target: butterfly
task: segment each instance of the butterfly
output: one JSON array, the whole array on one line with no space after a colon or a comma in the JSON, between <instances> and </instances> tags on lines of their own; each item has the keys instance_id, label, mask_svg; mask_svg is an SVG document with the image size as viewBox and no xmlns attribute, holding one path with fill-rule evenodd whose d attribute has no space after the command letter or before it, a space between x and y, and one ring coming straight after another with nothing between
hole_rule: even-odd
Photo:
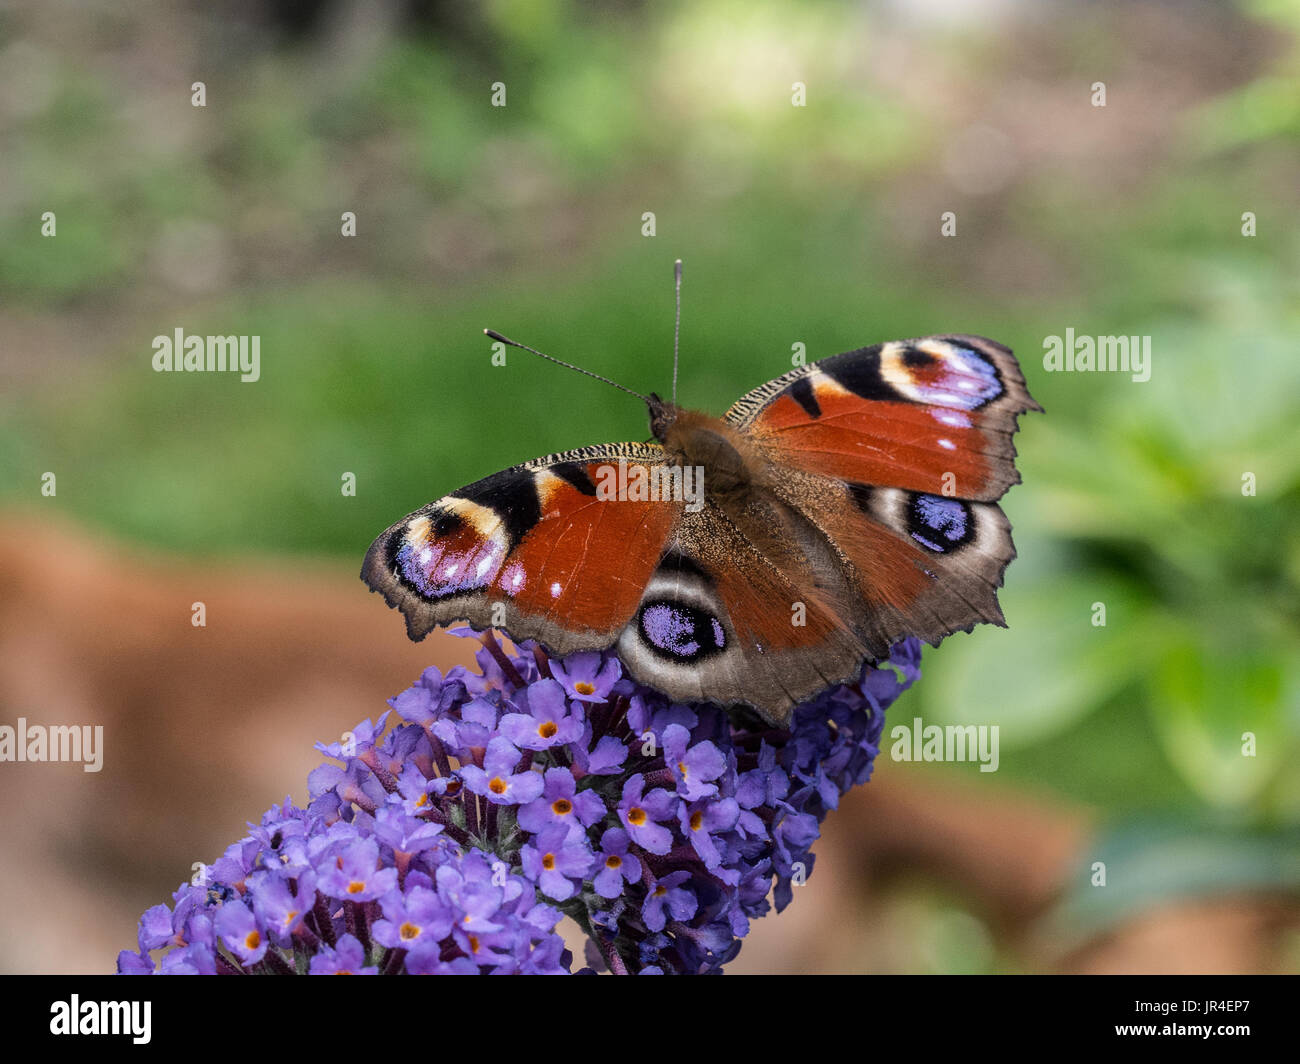
<instances>
[{"instance_id":1,"label":"butterfly","mask_svg":"<svg viewBox=\"0 0 1300 1064\"><path fill-rule=\"evenodd\" d=\"M1009 522L996 502L1019 478L1012 439L1020 413L1038 410L1010 349L978 336L942 335L868 346L800 366L742 396L720 419L645 395L653 441L590 446L537 458L452 492L403 518L375 539L364 560L361 578L403 614L412 640L454 622L506 630L513 640L535 640L556 655L613 647L630 677L678 701L752 707L771 726L787 726L794 706L831 686L856 679L864 663L884 659L891 645L909 635L931 643L984 622L1006 626L995 593L1015 552Z\"/></svg>"}]
</instances>

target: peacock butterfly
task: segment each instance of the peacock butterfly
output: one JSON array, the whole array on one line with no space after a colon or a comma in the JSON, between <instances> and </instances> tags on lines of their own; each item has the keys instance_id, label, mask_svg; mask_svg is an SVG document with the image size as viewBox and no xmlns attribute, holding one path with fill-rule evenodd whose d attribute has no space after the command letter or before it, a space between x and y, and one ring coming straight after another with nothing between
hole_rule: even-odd
<instances>
[{"instance_id":1,"label":"peacock butterfly","mask_svg":"<svg viewBox=\"0 0 1300 1064\"><path fill-rule=\"evenodd\" d=\"M382 532L367 551L361 578L403 612L412 640L453 622L505 629L514 640L533 639L557 655L614 646L631 676L677 700L751 706L771 725L787 725L794 706L826 687L855 678L864 662L883 659L893 643L910 634L936 645L944 636L982 622L1005 625L996 592L1015 553L1009 523L996 502L1018 480L1013 439L1019 413L1039 409L1009 348L973 335L941 335L864 347L798 367L742 396L720 419L634 392L647 403L653 442L589 446L524 462L429 503ZM488 330L496 340L533 351Z\"/></svg>"}]
</instances>

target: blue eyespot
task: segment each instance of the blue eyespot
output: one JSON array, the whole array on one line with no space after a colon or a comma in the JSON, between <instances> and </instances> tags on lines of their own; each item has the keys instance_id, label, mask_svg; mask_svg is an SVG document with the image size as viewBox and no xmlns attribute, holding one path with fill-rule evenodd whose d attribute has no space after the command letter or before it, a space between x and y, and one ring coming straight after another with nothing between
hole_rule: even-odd
<instances>
[{"instance_id":1,"label":"blue eyespot","mask_svg":"<svg viewBox=\"0 0 1300 1064\"><path fill-rule=\"evenodd\" d=\"M662 657L681 662L692 662L719 652L726 647L725 631L720 621L708 612L684 603L661 600L647 603L641 609L639 619L640 634L647 645Z\"/></svg>"},{"instance_id":2,"label":"blue eyespot","mask_svg":"<svg viewBox=\"0 0 1300 1064\"><path fill-rule=\"evenodd\" d=\"M924 494L915 494L911 499L908 509L908 531L912 538L932 552L946 553L969 542L974 537L974 519L968 504L960 500Z\"/></svg>"}]
</instances>

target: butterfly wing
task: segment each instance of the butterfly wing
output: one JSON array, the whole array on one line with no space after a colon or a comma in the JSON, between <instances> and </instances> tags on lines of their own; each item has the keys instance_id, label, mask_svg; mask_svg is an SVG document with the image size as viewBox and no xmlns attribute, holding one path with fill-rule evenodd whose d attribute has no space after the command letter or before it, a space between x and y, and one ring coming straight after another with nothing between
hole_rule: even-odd
<instances>
[{"instance_id":1,"label":"butterfly wing","mask_svg":"<svg viewBox=\"0 0 1300 1064\"><path fill-rule=\"evenodd\" d=\"M853 483L894 487L917 492L980 501L995 501L1020 479L1014 467L1015 449L1012 439L1020 412L1042 409L1029 395L1017 362L1008 348L979 336L947 335L875 345L838 355L799 368L748 393L734 404L723 420L743 431L771 461Z\"/></svg>"},{"instance_id":2,"label":"butterfly wing","mask_svg":"<svg viewBox=\"0 0 1300 1064\"><path fill-rule=\"evenodd\" d=\"M630 676L678 700L752 704L774 722L805 697L846 677L860 666L865 650L810 585L802 586L774 532L793 517L779 502L740 526L711 500L696 509L671 496L645 499L599 491L603 479L621 464L624 485L666 465L658 445L628 444L587 448L536 460L494 475L428 504L390 527L370 546L360 575L405 615L409 636L418 641L431 629L462 621L476 628L503 627L516 639L535 639L556 654L615 646ZM790 603L799 601L807 619L792 627Z\"/></svg>"},{"instance_id":3,"label":"butterfly wing","mask_svg":"<svg viewBox=\"0 0 1300 1064\"><path fill-rule=\"evenodd\" d=\"M622 475L624 484L663 466L664 452L655 444L611 444L552 455L500 472L433 502L397 522L373 541L362 566L362 579L405 615L409 636L418 641L432 629L464 620L476 628L505 627L515 639L537 639L557 654L611 646L637 609L645 588L675 534L683 503L638 499L635 492L601 491L609 477Z\"/></svg>"},{"instance_id":4,"label":"butterfly wing","mask_svg":"<svg viewBox=\"0 0 1300 1064\"><path fill-rule=\"evenodd\" d=\"M770 724L787 724L792 707L817 692L854 676L868 654L856 634L846 627L815 575L816 565L794 564L782 544L798 545L800 537L792 522L798 518L775 499L756 501L759 511L739 518L710 500L698 511L684 511L672 547L651 576L633 621L624 629L616 649L633 677L679 701L752 705ZM834 575L834 561L828 557L822 572Z\"/></svg>"},{"instance_id":5,"label":"butterfly wing","mask_svg":"<svg viewBox=\"0 0 1300 1064\"><path fill-rule=\"evenodd\" d=\"M1017 478L1012 440L1018 414L1036 407L1009 349L976 337L943 336L865 348L800 368L743 396L719 424L762 470L743 505L707 494L698 508L674 498L601 497L595 485L616 462L649 475L671 463L657 444L607 445L552 455L487 478L416 511L374 540L361 577L404 613L412 639L453 621L507 629L515 639L536 639L555 653L615 646L632 677L678 700L752 704L770 724L788 724L792 707L828 686L854 678L864 659L883 658L896 640L912 634L932 642L982 621L1003 623L995 592L1014 553L1007 520L995 502Z\"/></svg>"},{"instance_id":6,"label":"butterfly wing","mask_svg":"<svg viewBox=\"0 0 1300 1064\"><path fill-rule=\"evenodd\" d=\"M947 335L878 345L835 356L793 371L741 398L725 417L771 464L765 486L821 533L851 588L845 619L876 659L884 656L890 644L909 634L936 644L946 635L982 622L1004 624L996 593L1014 553L1010 524L995 502L1018 478L1013 440L1019 413L1041 409L1030 396L1011 350L981 337Z\"/></svg>"}]
</instances>

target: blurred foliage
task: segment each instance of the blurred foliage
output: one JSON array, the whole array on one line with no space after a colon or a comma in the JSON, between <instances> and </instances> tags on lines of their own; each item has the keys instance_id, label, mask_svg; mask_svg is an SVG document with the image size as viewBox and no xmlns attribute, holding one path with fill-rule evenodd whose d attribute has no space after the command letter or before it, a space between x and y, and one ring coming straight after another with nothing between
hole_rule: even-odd
<instances>
[{"instance_id":1,"label":"blurred foliage","mask_svg":"<svg viewBox=\"0 0 1300 1064\"><path fill-rule=\"evenodd\" d=\"M1065 948L1076 948L1092 936L1106 932L1117 922L1170 898L1199 899L1218 894L1240 894L1252 891L1276 896L1286 892L1294 893L1300 883L1300 840L1296 832L1278 833L1220 827L1189 832L1186 824L1163 820L1135 819L1116 828L1097 843L1089 863L1044 923L1042 931L1057 938ZM1105 890L1095 889L1093 882L1098 866L1104 866Z\"/></svg>"},{"instance_id":2,"label":"blurred foliage","mask_svg":"<svg viewBox=\"0 0 1300 1064\"><path fill-rule=\"evenodd\" d=\"M106 7L100 32L124 42L109 60L82 64L8 25L3 209L0 213L0 289L7 311L111 327L112 349L23 353L51 364L11 393L1 434L10 501L29 500L42 470L59 470L59 508L143 542L197 553L330 552L354 566L377 531L429 499L516 461L581 444L649 435L636 403L512 350L506 370L490 367L486 325L643 390L665 389L671 354L671 260L685 259L683 401L721 412L741 392L786 370L796 340L815 358L883 339L954 330L990 335L1015 346L1046 415L1022 419L1022 486L1004 499L1020 552L1002 596L1010 630L983 629L928 653L912 710L929 720L1001 724L1003 775L1087 802L1114 817L1162 809L1194 837L1201 823L1277 841L1276 881L1296 882L1293 839L1300 814L1300 399L1297 165L1300 161L1300 15L1286 0L1201 8L1176 46L1154 7L1089 7L1053 24L908 23L895 7L733 0L591 11L577 4L502 0L477 17L435 6L417 23L293 33L205 10L189 48L130 78L135 14ZM175 329L261 335L261 382L148 371L151 337ZM1042 338L1065 331L1152 336L1152 379L1044 372ZM1256 860L1193 844L1180 858L1258 878ZM206 72L209 106L191 108L188 85ZM57 210L58 239L42 239L34 217ZM939 212L958 211L959 237L939 236ZM1108 108L1088 107L1089 84L1106 79ZM340 211L358 212L358 237L339 237ZM1115 59L1115 39L1140 38L1127 65ZM495 80L508 84L508 107L488 106ZM358 497L340 495L341 472L357 473ZM793 82L807 82L808 107L789 105ZM639 235L645 210L657 212L658 236ZM1258 213L1258 236L1241 235L1242 212Z\"/></svg>"}]
</instances>

